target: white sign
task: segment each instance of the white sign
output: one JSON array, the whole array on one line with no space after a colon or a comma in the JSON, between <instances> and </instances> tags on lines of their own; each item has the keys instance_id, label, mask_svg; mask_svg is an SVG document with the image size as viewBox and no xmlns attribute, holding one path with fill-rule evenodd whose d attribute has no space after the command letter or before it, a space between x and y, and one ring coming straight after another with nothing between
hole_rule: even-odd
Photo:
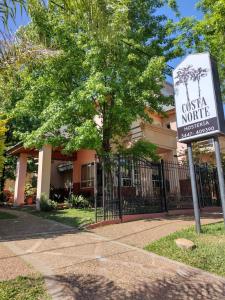
<instances>
[{"instance_id":1,"label":"white sign","mask_svg":"<svg viewBox=\"0 0 225 300\"><path fill-rule=\"evenodd\" d=\"M173 75L175 95L175 100L177 123L178 138L181 142L194 140L203 138L204 137L209 137L224 133L224 124L223 107L220 94L218 73L214 62L211 58L209 53L203 53L201 54L195 54L187 56L181 64L173 71Z\"/></svg>"}]
</instances>

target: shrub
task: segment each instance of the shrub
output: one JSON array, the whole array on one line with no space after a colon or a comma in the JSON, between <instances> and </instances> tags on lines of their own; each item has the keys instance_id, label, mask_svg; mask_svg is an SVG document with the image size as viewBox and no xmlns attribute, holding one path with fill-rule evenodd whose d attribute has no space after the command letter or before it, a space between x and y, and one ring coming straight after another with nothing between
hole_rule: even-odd
<instances>
[{"instance_id":1,"label":"shrub","mask_svg":"<svg viewBox=\"0 0 225 300\"><path fill-rule=\"evenodd\" d=\"M44 194L42 194L40 200L40 210L43 211L51 211L56 209L57 207L57 203L54 201L50 199Z\"/></svg>"},{"instance_id":2,"label":"shrub","mask_svg":"<svg viewBox=\"0 0 225 300\"><path fill-rule=\"evenodd\" d=\"M73 206L71 207L78 208L88 208L90 207L90 203L89 202L84 196L80 195L75 195L73 194L69 196L68 202Z\"/></svg>"},{"instance_id":3,"label":"shrub","mask_svg":"<svg viewBox=\"0 0 225 300\"><path fill-rule=\"evenodd\" d=\"M36 193L36 188L32 187L33 186L29 183L28 182L25 186L25 194L26 198L29 197L33 197Z\"/></svg>"},{"instance_id":4,"label":"shrub","mask_svg":"<svg viewBox=\"0 0 225 300\"><path fill-rule=\"evenodd\" d=\"M9 190L4 190L4 191L0 193L0 198L2 202L8 202L12 203L13 201L13 193Z\"/></svg>"}]
</instances>

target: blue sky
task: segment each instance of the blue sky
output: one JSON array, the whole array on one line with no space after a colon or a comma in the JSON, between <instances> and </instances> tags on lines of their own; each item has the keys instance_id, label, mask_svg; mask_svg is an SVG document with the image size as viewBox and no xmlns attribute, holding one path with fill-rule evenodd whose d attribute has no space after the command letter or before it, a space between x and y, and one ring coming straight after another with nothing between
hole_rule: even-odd
<instances>
[{"instance_id":1,"label":"blue sky","mask_svg":"<svg viewBox=\"0 0 225 300\"><path fill-rule=\"evenodd\" d=\"M198 0L177 0L178 6L179 6L179 10L181 14L182 17L186 17L191 16L198 18L196 19L201 19L203 15L202 14L196 7ZM178 21L178 19L170 9L168 9L164 8L163 11L168 16L176 21ZM176 58L178 59L174 59L170 64L171 66L175 67L180 63L181 59L182 58Z\"/></svg>"},{"instance_id":2,"label":"blue sky","mask_svg":"<svg viewBox=\"0 0 225 300\"><path fill-rule=\"evenodd\" d=\"M181 15L182 16L193 16L199 19L202 19L202 15L200 11L196 9L195 5L199 1L197 0L177 0L177 1ZM29 19L24 12L21 16L21 14L18 8L18 11L16 19L16 24L14 24L11 20L9 25L12 32L15 32L18 27L22 25L26 25L29 21ZM175 15L171 10L171 9L164 7L161 11L176 21L177 20L178 20ZM181 59L179 58L174 60L169 64L175 67L179 63Z\"/></svg>"},{"instance_id":3,"label":"blue sky","mask_svg":"<svg viewBox=\"0 0 225 300\"><path fill-rule=\"evenodd\" d=\"M202 18L202 14L196 7L198 0L177 0L178 5L181 16L185 17L188 16L193 16L197 18L197 19L201 19ZM17 14L16 23L10 22L10 27L13 32L16 31L17 28L22 25L26 25L29 21L29 19L24 12L22 15L18 12ZM176 21L177 19L173 12L168 8L163 8L162 11L164 13L169 17L175 20ZM180 62L182 58L179 58L175 59L171 62L170 63L171 66L176 67ZM168 78L169 81L171 81L171 78Z\"/></svg>"}]
</instances>

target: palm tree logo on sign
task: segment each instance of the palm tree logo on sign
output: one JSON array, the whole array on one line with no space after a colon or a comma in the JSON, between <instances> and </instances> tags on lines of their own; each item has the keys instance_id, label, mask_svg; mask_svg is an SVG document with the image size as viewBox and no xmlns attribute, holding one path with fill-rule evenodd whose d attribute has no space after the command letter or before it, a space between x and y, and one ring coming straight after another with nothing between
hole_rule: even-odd
<instances>
[{"instance_id":1,"label":"palm tree logo on sign","mask_svg":"<svg viewBox=\"0 0 225 300\"><path fill-rule=\"evenodd\" d=\"M180 84L184 84L186 92L187 104L191 105L190 104L190 96L188 83L191 81L196 82L198 87L198 98L201 99L201 86L200 84L201 78L206 77L208 73L208 70L200 67L196 69L191 65L187 65L189 66L178 69L177 75L174 79L178 79L175 83L176 86L179 86Z\"/></svg>"}]
</instances>

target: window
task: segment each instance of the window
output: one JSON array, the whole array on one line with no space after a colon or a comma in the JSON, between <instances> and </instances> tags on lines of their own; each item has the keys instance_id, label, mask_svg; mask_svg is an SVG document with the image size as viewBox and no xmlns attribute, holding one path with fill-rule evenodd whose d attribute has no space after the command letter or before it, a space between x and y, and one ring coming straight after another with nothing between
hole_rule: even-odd
<instances>
[{"instance_id":1,"label":"window","mask_svg":"<svg viewBox=\"0 0 225 300\"><path fill-rule=\"evenodd\" d=\"M81 188L87 188L94 187L94 162L92 163L86 164L81 166Z\"/></svg>"},{"instance_id":2,"label":"window","mask_svg":"<svg viewBox=\"0 0 225 300\"><path fill-rule=\"evenodd\" d=\"M134 161L130 159L121 159L120 164L121 162L120 172L121 170L121 186L124 187L129 187L134 186L138 184L138 171L134 164Z\"/></svg>"},{"instance_id":3,"label":"window","mask_svg":"<svg viewBox=\"0 0 225 300\"><path fill-rule=\"evenodd\" d=\"M153 168L152 171L152 178L153 188L160 188L161 184L161 176L160 176L158 168Z\"/></svg>"}]
</instances>

